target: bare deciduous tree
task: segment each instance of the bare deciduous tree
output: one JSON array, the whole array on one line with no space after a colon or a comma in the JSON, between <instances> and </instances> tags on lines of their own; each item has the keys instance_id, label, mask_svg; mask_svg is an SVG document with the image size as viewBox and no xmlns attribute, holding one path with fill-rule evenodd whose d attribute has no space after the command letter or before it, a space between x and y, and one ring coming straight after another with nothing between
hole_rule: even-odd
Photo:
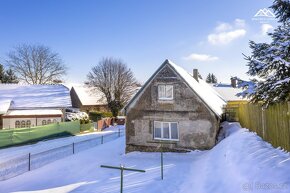
<instances>
[{"instance_id":1,"label":"bare deciduous tree","mask_svg":"<svg viewBox=\"0 0 290 193\"><path fill-rule=\"evenodd\" d=\"M42 45L28 45L24 44L17 47L12 51L8 55L8 59L6 60L7 64L16 74L19 80L23 81L29 84L52 84L55 80L59 80L66 72L66 67L63 62L58 53L53 52L50 48Z\"/></svg>"},{"instance_id":2,"label":"bare deciduous tree","mask_svg":"<svg viewBox=\"0 0 290 193\"><path fill-rule=\"evenodd\" d=\"M104 58L100 61L98 65L92 68L91 72L89 72L88 76L88 80L87 84L92 87L95 87L104 94L108 104L108 106L114 116L117 116L119 112L132 96L135 91L138 84L132 72L122 60L110 57L108 58Z\"/></svg>"}]
</instances>

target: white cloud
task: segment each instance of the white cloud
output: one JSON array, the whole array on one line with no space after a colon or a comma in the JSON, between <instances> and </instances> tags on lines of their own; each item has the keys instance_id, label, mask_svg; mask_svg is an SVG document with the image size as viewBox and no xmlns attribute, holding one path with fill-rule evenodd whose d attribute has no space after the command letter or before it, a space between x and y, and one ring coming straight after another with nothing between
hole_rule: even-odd
<instances>
[{"instance_id":1,"label":"white cloud","mask_svg":"<svg viewBox=\"0 0 290 193\"><path fill-rule=\"evenodd\" d=\"M262 24L261 27L261 31L262 35L268 35L266 34L274 28L272 25L268 24Z\"/></svg>"},{"instance_id":2,"label":"white cloud","mask_svg":"<svg viewBox=\"0 0 290 193\"><path fill-rule=\"evenodd\" d=\"M245 20L239 19L235 19L235 27L240 28L245 28L246 25Z\"/></svg>"},{"instance_id":3,"label":"white cloud","mask_svg":"<svg viewBox=\"0 0 290 193\"><path fill-rule=\"evenodd\" d=\"M227 44L240 37L242 37L246 34L246 30L242 29L239 29L231 31L227 32L223 32L210 34L208 36L208 42L214 45Z\"/></svg>"},{"instance_id":4,"label":"white cloud","mask_svg":"<svg viewBox=\"0 0 290 193\"><path fill-rule=\"evenodd\" d=\"M220 23L215 29L216 32L222 32L227 30L231 30L232 28L232 26L230 24L226 23Z\"/></svg>"},{"instance_id":5,"label":"white cloud","mask_svg":"<svg viewBox=\"0 0 290 193\"><path fill-rule=\"evenodd\" d=\"M184 60L195 61L200 61L204 62L209 61L214 61L220 59L217 57L205 54L201 54L193 53L183 58Z\"/></svg>"},{"instance_id":6,"label":"white cloud","mask_svg":"<svg viewBox=\"0 0 290 193\"><path fill-rule=\"evenodd\" d=\"M207 39L210 44L215 45L223 45L228 44L234 40L241 37L245 36L246 32L246 30L244 29L246 25L245 21L241 19L234 19L236 20L232 23L234 24L224 23L219 23L215 28L215 32L208 35Z\"/></svg>"}]
</instances>

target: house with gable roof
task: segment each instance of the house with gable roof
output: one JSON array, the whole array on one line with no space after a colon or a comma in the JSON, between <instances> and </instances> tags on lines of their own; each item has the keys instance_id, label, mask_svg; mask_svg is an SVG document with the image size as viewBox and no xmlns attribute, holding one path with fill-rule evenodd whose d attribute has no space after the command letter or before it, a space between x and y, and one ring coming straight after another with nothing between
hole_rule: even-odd
<instances>
[{"instance_id":1,"label":"house with gable roof","mask_svg":"<svg viewBox=\"0 0 290 193\"><path fill-rule=\"evenodd\" d=\"M73 85L70 91L70 94L72 102L72 107L80 109L80 111L88 112L93 111L101 111L105 112L109 111L108 107L107 102L104 95L99 91L95 88L88 87L84 85Z\"/></svg>"},{"instance_id":2,"label":"house with gable roof","mask_svg":"<svg viewBox=\"0 0 290 193\"><path fill-rule=\"evenodd\" d=\"M66 108L72 107L71 102L70 96L69 89L63 85L34 85L12 84L0 84L0 129L4 128L17 128L30 127L49 124L63 121L64 114Z\"/></svg>"},{"instance_id":3,"label":"house with gable roof","mask_svg":"<svg viewBox=\"0 0 290 193\"><path fill-rule=\"evenodd\" d=\"M166 145L167 150L192 149L210 149L216 144L216 137L219 130L219 125L223 111L223 108L226 103L224 99L209 85L199 77L198 72L195 68L192 75L187 72L181 67L166 59L157 70L147 81L137 93L124 108L126 116L126 152L137 151L156 151L160 145L157 143L147 143L152 142L168 141L176 143Z\"/></svg>"}]
</instances>

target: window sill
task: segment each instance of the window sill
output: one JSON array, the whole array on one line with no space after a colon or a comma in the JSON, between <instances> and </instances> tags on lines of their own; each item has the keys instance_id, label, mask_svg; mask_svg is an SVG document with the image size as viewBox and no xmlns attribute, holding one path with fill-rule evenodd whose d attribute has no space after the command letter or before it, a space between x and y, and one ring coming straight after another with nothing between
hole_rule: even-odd
<instances>
[{"instance_id":1,"label":"window sill","mask_svg":"<svg viewBox=\"0 0 290 193\"><path fill-rule=\"evenodd\" d=\"M155 138L152 140L161 141L172 141L177 142L180 140L178 139L173 139L159 138Z\"/></svg>"},{"instance_id":2,"label":"window sill","mask_svg":"<svg viewBox=\"0 0 290 193\"><path fill-rule=\"evenodd\" d=\"M166 101L170 100L169 101L173 100L173 98L158 98L158 100L168 100Z\"/></svg>"},{"instance_id":3,"label":"window sill","mask_svg":"<svg viewBox=\"0 0 290 193\"><path fill-rule=\"evenodd\" d=\"M166 103L173 104L174 102L174 101L172 98L171 100L167 99L158 99L158 103Z\"/></svg>"}]
</instances>

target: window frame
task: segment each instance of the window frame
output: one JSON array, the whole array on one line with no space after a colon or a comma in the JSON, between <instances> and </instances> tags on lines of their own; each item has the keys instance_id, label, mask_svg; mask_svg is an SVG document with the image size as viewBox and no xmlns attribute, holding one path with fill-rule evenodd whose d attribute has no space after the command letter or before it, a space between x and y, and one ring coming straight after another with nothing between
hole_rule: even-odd
<instances>
[{"instance_id":1,"label":"window frame","mask_svg":"<svg viewBox=\"0 0 290 193\"><path fill-rule=\"evenodd\" d=\"M16 120L15 123L15 128L21 128L21 122L18 120Z\"/></svg>"},{"instance_id":2,"label":"window frame","mask_svg":"<svg viewBox=\"0 0 290 193\"><path fill-rule=\"evenodd\" d=\"M173 122L163 121L154 121L153 135L153 139L156 140L174 141L179 141L179 131L178 122ZM177 139L172 139L171 130L171 124L172 124L175 123L177 126ZM163 128L164 130L163 126L164 122L165 124L169 124L169 138L163 138ZM155 132L156 126L155 128L156 123L160 123L161 127L161 135L160 139L159 137L155 137Z\"/></svg>"},{"instance_id":3,"label":"window frame","mask_svg":"<svg viewBox=\"0 0 290 193\"><path fill-rule=\"evenodd\" d=\"M26 121L24 120L23 119L20 123L20 128L26 128Z\"/></svg>"},{"instance_id":4,"label":"window frame","mask_svg":"<svg viewBox=\"0 0 290 193\"><path fill-rule=\"evenodd\" d=\"M173 89L174 91L174 86L171 84L159 84L158 87L158 99L161 100L173 100L174 99L174 95L172 94L174 94ZM164 86L165 97L160 97L160 93L159 90L160 86ZM173 88L172 89L171 93L171 97L169 98L170 97L166 97L167 89L169 87Z\"/></svg>"},{"instance_id":5,"label":"window frame","mask_svg":"<svg viewBox=\"0 0 290 193\"><path fill-rule=\"evenodd\" d=\"M31 127L31 120L26 120L26 127L29 128Z\"/></svg>"}]
</instances>

